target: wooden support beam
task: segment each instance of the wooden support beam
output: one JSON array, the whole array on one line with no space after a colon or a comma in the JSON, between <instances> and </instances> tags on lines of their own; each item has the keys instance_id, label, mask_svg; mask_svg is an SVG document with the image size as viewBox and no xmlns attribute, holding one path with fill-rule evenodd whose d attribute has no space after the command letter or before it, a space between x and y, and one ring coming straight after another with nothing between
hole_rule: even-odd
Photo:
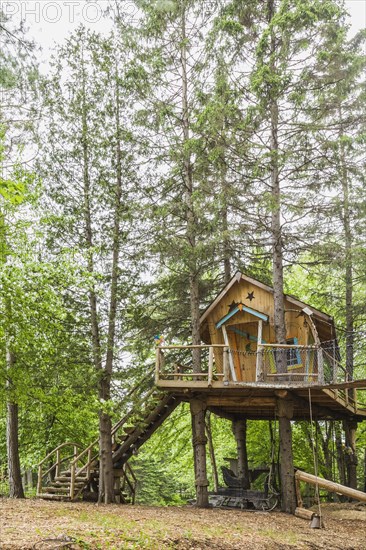
<instances>
[{"instance_id":1,"label":"wooden support beam","mask_svg":"<svg viewBox=\"0 0 366 550\"><path fill-rule=\"evenodd\" d=\"M209 483L207 478L206 457L206 449L207 439L205 431L205 419L206 403L201 399L192 399L190 402L192 425L192 440L194 456L195 477L196 493L196 507L205 508L209 506L208 497L208 487Z\"/></svg>"},{"instance_id":2,"label":"wooden support beam","mask_svg":"<svg viewBox=\"0 0 366 550\"><path fill-rule=\"evenodd\" d=\"M345 496L362 502L366 502L366 493L351 488L316 476L299 470L297 470L295 474L295 479L320 487L334 493L341 494Z\"/></svg>"},{"instance_id":3,"label":"wooden support beam","mask_svg":"<svg viewBox=\"0 0 366 550\"><path fill-rule=\"evenodd\" d=\"M293 418L294 404L292 400L278 398L277 403L277 414L279 418L280 469L281 483L281 508L283 512L290 513L294 513L296 506L296 499L294 477L294 472L292 446L292 433L291 418Z\"/></svg>"},{"instance_id":4,"label":"wooden support beam","mask_svg":"<svg viewBox=\"0 0 366 550\"><path fill-rule=\"evenodd\" d=\"M241 397L219 396L215 396L207 395L207 406L243 406L243 408L250 408L254 407L263 408L270 408L274 409L276 404L276 399L273 397Z\"/></svg>"},{"instance_id":5,"label":"wooden support beam","mask_svg":"<svg viewBox=\"0 0 366 550\"><path fill-rule=\"evenodd\" d=\"M250 489L250 479L248 463L247 448L246 442L247 440L247 424L246 419L235 419L232 424L232 429L236 442L237 447L238 469L237 475L241 480L242 485L241 485L243 489Z\"/></svg>"}]
</instances>

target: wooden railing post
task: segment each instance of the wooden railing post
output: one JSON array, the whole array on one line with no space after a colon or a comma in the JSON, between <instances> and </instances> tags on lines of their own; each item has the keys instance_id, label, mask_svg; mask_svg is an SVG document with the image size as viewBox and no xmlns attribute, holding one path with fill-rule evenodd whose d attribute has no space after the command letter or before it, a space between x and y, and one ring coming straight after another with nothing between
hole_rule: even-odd
<instances>
[{"instance_id":1,"label":"wooden railing post","mask_svg":"<svg viewBox=\"0 0 366 550\"><path fill-rule=\"evenodd\" d=\"M259 319L258 326L257 345L256 368L256 382L260 382L264 380L263 364L263 354L262 339L263 325L263 321Z\"/></svg>"},{"instance_id":2,"label":"wooden railing post","mask_svg":"<svg viewBox=\"0 0 366 550\"><path fill-rule=\"evenodd\" d=\"M161 351L159 347L157 347L156 349L156 353L155 372L155 383L158 384L160 377L160 361Z\"/></svg>"},{"instance_id":3,"label":"wooden railing post","mask_svg":"<svg viewBox=\"0 0 366 550\"><path fill-rule=\"evenodd\" d=\"M42 492L42 467L41 463L38 467L38 472L37 489L37 494L41 494Z\"/></svg>"},{"instance_id":4,"label":"wooden railing post","mask_svg":"<svg viewBox=\"0 0 366 550\"><path fill-rule=\"evenodd\" d=\"M208 373L208 386L210 387L212 386L213 376L213 367L214 351L212 346L210 346L209 350L209 354Z\"/></svg>"},{"instance_id":5,"label":"wooden railing post","mask_svg":"<svg viewBox=\"0 0 366 550\"><path fill-rule=\"evenodd\" d=\"M264 349L261 345L257 344L256 368L256 382L263 382L264 380L263 358L263 353Z\"/></svg>"},{"instance_id":6,"label":"wooden railing post","mask_svg":"<svg viewBox=\"0 0 366 550\"><path fill-rule=\"evenodd\" d=\"M92 448L89 448L88 452L87 465L87 478L89 479L91 471L92 452Z\"/></svg>"},{"instance_id":7,"label":"wooden railing post","mask_svg":"<svg viewBox=\"0 0 366 550\"><path fill-rule=\"evenodd\" d=\"M336 358L336 352L335 341L333 341L333 362L332 360L333 366L333 383L335 383L336 384L338 380L338 362Z\"/></svg>"},{"instance_id":8,"label":"wooden railing post","mask_svg":"<svg viewBox=\"0 0 366 550\"><path fill-rule=\"evenodd\" d=\"M228 385L229 383L229 359L228 357L229 349L228 347L224 347L223 350L223 379L224 385Z\"/></svg>"},{"instance_id":9,"label":"wooden railing post","mask_svg":"<svg viewBox=\"0 0 366 550\"><path fill-rule=\"evenodd\" d=\"M55 476L56 478L60 476L61 461L60 460L60 449L57 449L56 454L56 467Z\"/></svg>"},{"instance_id":10,"label":"wooden railing post","mask_svg":"<svg viewBox=\"0 0 366 550\"><path fill-rule=\"evenodd\" d=\"M318 380L319 384L324 384L324 368L323 355L323 351L320 345L319 346L317 351L318 365Z\"/></svg>"},{"instance_id":11,"label":"wooden railing post","mask_svg":"<svg viewBox=\"0 0 366 550\"><path fill-rule=\"evenodd\" d=\"M72 500L74 499L75 489L75 479L76 465L74 461L71 464L71 469L70 467L71 472L70 479L70 499Z\"/></svg>"}]
</instances>

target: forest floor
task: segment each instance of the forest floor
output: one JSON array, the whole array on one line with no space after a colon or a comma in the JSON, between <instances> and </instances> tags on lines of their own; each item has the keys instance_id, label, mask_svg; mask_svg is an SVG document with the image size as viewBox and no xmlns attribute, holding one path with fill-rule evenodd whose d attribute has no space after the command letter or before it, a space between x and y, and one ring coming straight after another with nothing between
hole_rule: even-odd
<instances>
[{"instance_id":1,"label":"forest floor","mask_svg":"<svg viewBox=\"0 0 366 550\"><path fill-rule=\"evenodd\" d=\"M191 507L173 507L121 506L115 505L103 506L87 503L62 503L37 500L13 500L0 498L0 550L29 550L61 549L85 550L124 549L185 550L192 549L241 550L278 550L289 549L366 550L366 506L328 504L323 507L325 530L311 529L308 521L277 512L268 513L217 509L202 510Z\"/></svg>"}]
</instances>

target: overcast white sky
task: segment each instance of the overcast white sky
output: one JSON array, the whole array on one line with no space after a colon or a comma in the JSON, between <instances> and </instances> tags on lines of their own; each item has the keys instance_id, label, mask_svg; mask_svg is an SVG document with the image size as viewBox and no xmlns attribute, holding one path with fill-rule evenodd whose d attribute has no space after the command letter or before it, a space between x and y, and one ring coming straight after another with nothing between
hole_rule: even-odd
<instances>
[{"instance_id":1,"label":"overcast white sky","mask_svg":"<svg viewBox=\"0 0 366 550\"><path fill-rule=\"evenodd\" d=\"M108 31L112 23L103 17L102 9L107 6L109 0L0 0L0 4L4 12L19 20L21 18L29 29L29 36L35 40L44 49L43 57L46 61L55 43L60 43L82 22L91 28L99 32ZM350 15L350 20L353 34L366 26L366 0L346 0L346 5ZM134 15L134 3L130 0L119 0L120 9L132 19Z\"/></svg>"}]
</instances>

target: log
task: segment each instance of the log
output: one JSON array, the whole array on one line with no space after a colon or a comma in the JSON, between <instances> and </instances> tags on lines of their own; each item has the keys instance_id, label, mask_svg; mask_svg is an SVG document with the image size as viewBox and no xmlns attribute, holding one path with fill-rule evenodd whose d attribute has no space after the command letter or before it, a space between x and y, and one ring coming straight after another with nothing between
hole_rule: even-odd
<instances>
[{"instance_id":1,"label":"log","mask_svg":"<svg viewBox=\"0 0 366 550\"><path fill-rule=\"evenodd\" d=\"M337 493L362 502L366 502L366 493L358 490L352 489L343 485L316 476L299 470L297 470L295 474L295 479L309 483L313 485L317 485L322 488L326 489L327 491Z\"/></svg>"},{"instance_id":2,"label":"log","mask_svg":"<svg viewBox=\"0 0 366 550\"><path fill-rule=\"evenodd\" d=\"M315 512L312 511L304 508L298 507L295 510L294 515L299 518L311 521L315 513Z\"/></svg>"}]
</instances>

